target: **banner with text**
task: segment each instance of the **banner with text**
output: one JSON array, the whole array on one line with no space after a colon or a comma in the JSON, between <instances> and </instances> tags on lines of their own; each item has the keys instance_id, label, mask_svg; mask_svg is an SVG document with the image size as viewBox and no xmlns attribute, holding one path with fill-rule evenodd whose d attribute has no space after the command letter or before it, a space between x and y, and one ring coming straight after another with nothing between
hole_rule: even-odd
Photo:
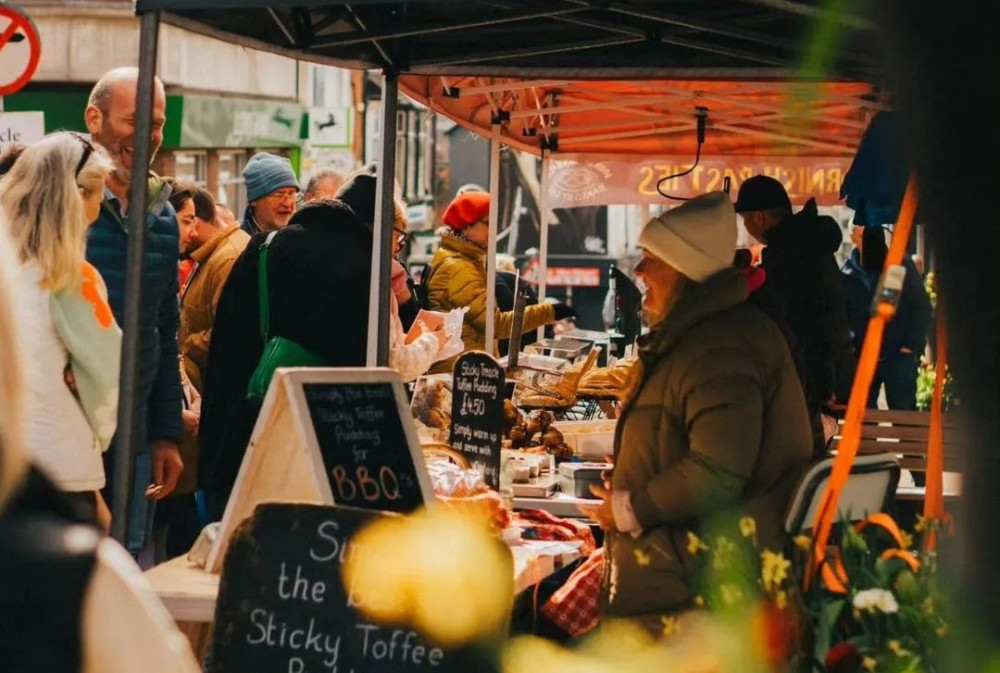
<instances>
[{"instance_id":1,"label":"banner with text","mask_svg":"<svg viewBox=\"0 0 1000 673\"><path fill-rule=\"evenodd\" d=\"M664 192L672 196L688 198L712 191L724 190L726 176L731 180L731 196L735 200L738 188L745 179L760 174L774 177L784 184L794 205L801 205L814 196L820 206L843 205L839 195L843 178L851 164L851 158L729 156L703 157L691 173L679 178L669 177L690 169L693 158L676 156L651 159L639 159L621 155L581 155L567 154L548 160L550 208L567 208L619 204L663 203L665 199L657 190L658 183L666 177L661 187Z\"/></svg>"}]
</instances>

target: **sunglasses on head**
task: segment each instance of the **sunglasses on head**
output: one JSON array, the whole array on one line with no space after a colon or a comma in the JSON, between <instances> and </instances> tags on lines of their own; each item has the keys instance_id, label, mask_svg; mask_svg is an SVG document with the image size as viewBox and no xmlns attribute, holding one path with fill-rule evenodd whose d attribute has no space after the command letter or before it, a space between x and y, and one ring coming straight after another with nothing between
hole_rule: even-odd
<instances>
[{"instance_id":1,"label":"sunglasses on head","mask_svg":"<svg viewBox=\"0 0 1000 673\"><path fill-rule=\"evenodd\" d=\"M75 177L79 177L80 173L94 151L92 143L81 135L76 133L71 133L83 146L83 152L75 170Z\"/></svg>"}]
</instances>

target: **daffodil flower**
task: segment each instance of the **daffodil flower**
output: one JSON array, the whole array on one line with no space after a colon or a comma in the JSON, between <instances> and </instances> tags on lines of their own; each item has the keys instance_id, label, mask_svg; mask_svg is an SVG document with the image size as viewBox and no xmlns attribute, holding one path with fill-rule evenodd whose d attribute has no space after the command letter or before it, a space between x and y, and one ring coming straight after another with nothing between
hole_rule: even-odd
<instances>
[{"instance_id":1,"label":"daffodil flower","mask_svg":"<svg viewBox=\"0 0 1000 673\"><path fill-rule=\"evenodd\" d=\"M756 523L754 518L750 517L742 517L739 521L739 525L740 531L743 537L750 538L754 537L756 533Z\"/></svg>"},{"instance_id":2,"label":"daffodil flower","mask_svg":"<svg viewBox=\"0 0 1000 673\"><path fill-rule=\"evenodd\" d=\"M690 555L696 555L700 552L708 549L707 545L696 535L692 531L687 532L688 537L687 550Z\"/></svg>"}]
</instances>

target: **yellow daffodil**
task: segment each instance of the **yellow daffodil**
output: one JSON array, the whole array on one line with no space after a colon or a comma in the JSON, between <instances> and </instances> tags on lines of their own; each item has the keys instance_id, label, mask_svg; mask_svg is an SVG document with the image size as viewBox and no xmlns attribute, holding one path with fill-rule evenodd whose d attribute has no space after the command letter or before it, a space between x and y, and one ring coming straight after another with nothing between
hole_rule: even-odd
<instances>
[{"instance_id":1,"label":"yellow daffodil","mask_svg":"<svg viewBox=\"0 0 1000 673\"><path fill-rule=\"evenodd\" d=\"M740 531L743 537L750 538L754 537L756 533L756 523L754 518L750 517L742 517L739 521L739 525Z\"/></svg>"},{"instance_id":2,"label":"yellow daffodil","mask_svg":"<svg viewBox=\"0 0 1000 673\"><path fill-rule=\"evenodd\" d=\"M865 656L862 661L862 667L867 671L876 671L877 661L873 657Z\"/></svg>"},{"instance_id":3,"label":"yellow daffodil","mask_svg":"<svg viewBox=\"0 0 1000 673\"><path fill-rule=\"evenodd\" d=\"M787 609L788 604L787 593L783 590L779 590L775 595L775 603L777 607L781 610Z\"/></svg>"},{"instance_id":4,"label":"yellow daffodil","mask_svg":"<svg viewBox=\"0 0 1000 673\"><path fill-rule=\"evenodd\" d=\"M917 520L914 526L914 532L924 532L927 527L927 520L923 515L918 515Z\"/></svg>"},{"instance_id":5,"label":"yellow daffodil","mask_svg":"<svg viewBox=\"0 0 1000 673\"><path fill-rule=\"evenodd\" d=\"M676 617L667 617L665 616L661 618L663 629L663 636L671 636L679 631L679 626Z\"/></svg>"},{"instance_id":6,"label":"yellow daffodil","mask_svg":"<svg viewBox=\"0 0 1000 673\"><path fill-rule=\"evenodd\" d=\"M910 549L913 545L913 538L910 534L905 531L900 531L904 549Z\"/></svg>"},{"instance_id":7,"label":"yellow daffodil","mask_svg":"<svg viewBox=\"0 0 1000 673\"><path fill-rule=\"evenodd\" d=\"M650 555L643 550L638 548L637 547L634 551L635 558L637 563L640 567L644 567L650 565L651 561Z\"/></svg>"},{"instance_id":8,"label":"yellow daffodil","mask_svg":"<svg viewBox=\"0 0 1000 673\"><path fill-rule=\"evenodd\" d=\"M890 640L887 644L888 649L899 656L902 650L901 643L897 640Z\"/></svg>"},{"instance_id":9,"label":"yellow daffodil","mask_svg":"<svg viewBox=\"0 0 1000 673\"><path fill-rule=\"evenodd\" d=\"M762 579L765 591L769 592L778 588L788 575L788 571L792 563L779 553L777 554L765 549L761 554L762 566Z\"/></svg>"},{"instance_id":10,"label":"yellow daffodil","mask_svg":"<svg viewBox=\"0 0 1000 673\"><path fill-rule=\"evenodd\" d=\"M692 531L687 532L688 537L687 550L692 556L708 549L707 545L696 535Z\"/></svg>"},{"instance_id":11,"label":"yellow daffodil","mask_svg":"<svg viewBox=\"0 0 1000 673\"><path fill-rule=\"evenodd\" d=\"M724 536L719 536L716 540L715 549L713 555L713 567L717 569L722 569L727 567L735 549L734 543Z\"/></svg>"},{"instance_id":12,"label":"yellow daffodil","mask_svg":"<svg viewBox=\"0 0 1000 673\"><path fill-rule=\"evenodd\" d=\"M809 536L805 535L799 535L794 538L794 542L797 547L803 550L807 551L812 548L812 540Z\"/></svg>"},{"instance_id":13,"label":"yellow daffodil","mask_svg":"<svg viewBox=\"0 0 1000 673\"><path fill-rule=\"evenodd\" d=\"M719 586L722 596L723 603L730 606L742 601L744 595L742 590L738 585L726 583Z\"/></svg>"},{"instance_id":14,"label":"yellow daffodil","mask_svg":"<svg viewBox=\"0 0 1000 673\"><path fill-rule=\"evenodd\" d=\"M697 595L694 600L694 604L698 607L704 607L705 605L705 600L703 596Z\"/></svg>"}]
</instances>

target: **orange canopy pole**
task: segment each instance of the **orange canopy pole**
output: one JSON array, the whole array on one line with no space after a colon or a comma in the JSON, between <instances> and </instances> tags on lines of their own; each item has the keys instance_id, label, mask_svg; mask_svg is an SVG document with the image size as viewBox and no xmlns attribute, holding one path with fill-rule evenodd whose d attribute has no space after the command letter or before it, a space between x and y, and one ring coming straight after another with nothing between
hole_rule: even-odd
<instances>
[{"instance_id":1,"label":"orange canopy pole","mask_svg":"<svg viewBox=\"0 0 1000 673\"><path fill-rule=\"evenodd\" d=\"M831 476L816 516L813 531L813 562L807 569L805 580L806 588L810 585L815 572L824 560L831 530L840 496L846 483L860 444L862 427L870 388L877 367L885 325L894 315L895 309L891 303L879 301L870 321L860 356L845 415L845 420L837 455L834 460ZM893 266L899 265L904 255L915 215L917 199L915 183L912 177L907 186L884 267L884 272Z\"/></svg>"},{"instance_id":2,"label":"orange canopy pole","mask_svg":"<svg viewBox=\"0 0 1000 673\"><path fill-rule=\"evenodd\" d=\"M926 490L924 506L924 517L928 519L941 519L944 514L943 483L944 462L943 457L943 389L946 376L948 339L945 324L945 315L942 310L941 300L939 297L937 308L936 339L937 344L936 351L937 358L935 382L931 405L926 468ZM924 541L925 549L932 552L936 547L936 536L934 528L930 527Z\"/></svg>"}]
</instances>

